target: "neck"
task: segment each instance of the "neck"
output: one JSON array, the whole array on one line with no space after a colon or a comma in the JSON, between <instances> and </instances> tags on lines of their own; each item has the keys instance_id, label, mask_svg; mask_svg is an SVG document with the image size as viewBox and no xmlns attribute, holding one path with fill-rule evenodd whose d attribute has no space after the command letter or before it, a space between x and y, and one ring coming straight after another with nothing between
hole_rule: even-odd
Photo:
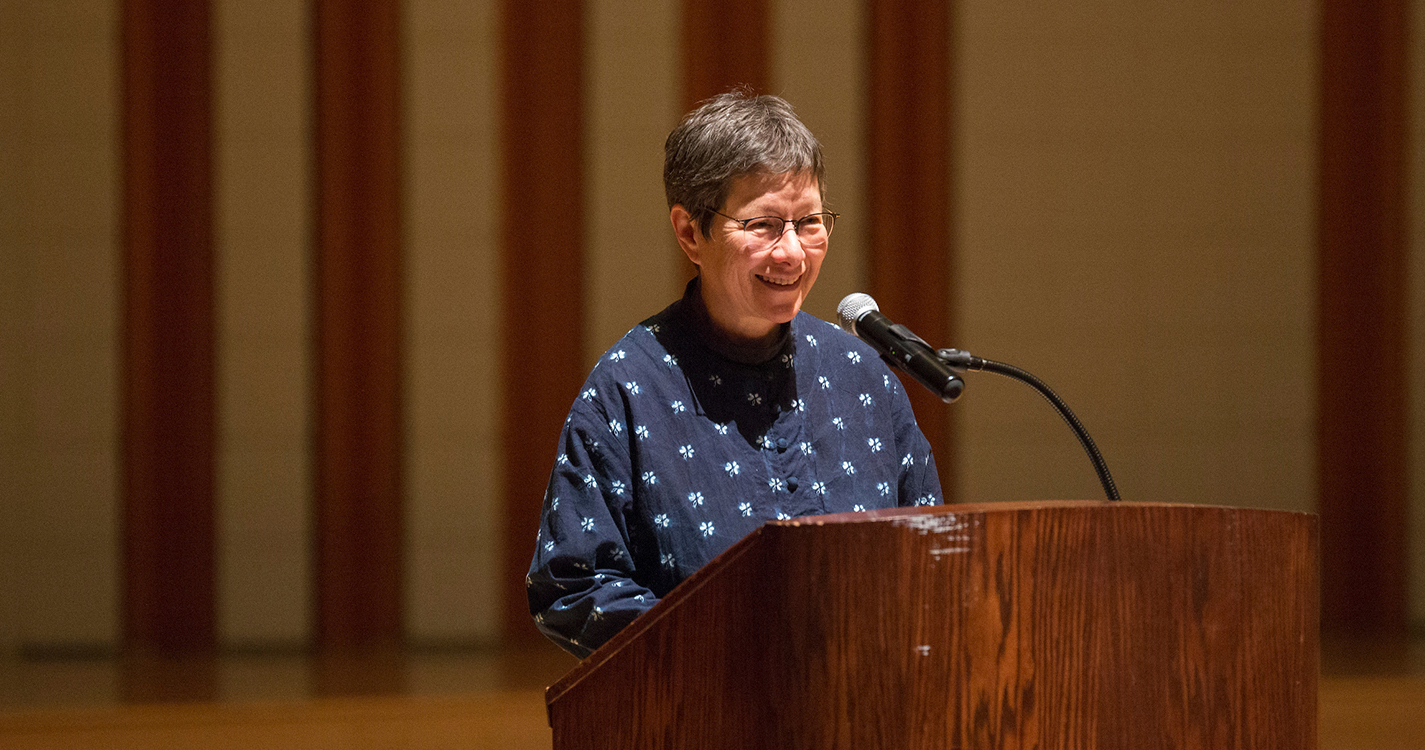
<instances>
[{"instance_id":1,"label":"neck","mask_svg":"<svg viewBox=\"0 0 1425 750\"><path fill-rule=\"evenodd\" d=\"M790 329L790 324L773 325L764 335L750 336L734 331L715 319L703 301L698 279L694 279L689 285L686 295L706 345L718 354L728 359L746 364L759 364L774 358L784 345Z\"/></svg>"}]
</instances>

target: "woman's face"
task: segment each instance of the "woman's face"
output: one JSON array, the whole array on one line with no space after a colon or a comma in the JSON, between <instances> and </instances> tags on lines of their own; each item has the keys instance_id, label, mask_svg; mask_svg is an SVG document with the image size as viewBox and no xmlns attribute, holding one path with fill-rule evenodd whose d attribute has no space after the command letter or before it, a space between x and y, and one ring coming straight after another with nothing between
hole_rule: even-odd
<instances>
[{"instance_id":1,"label":"woman's face","mask_svg":"<svg viewBox=\"0 0 1425 750\"><path fill-rule=\"evenodd\" d=\"M690 214L681 206L673 206L671 217L680 246L691 261L699 267L703 300L714 323L731 338L764 343L775 336L779 326L793 319L814 284L828 246L825 237L816 244L804 244L792 226L773 242L761 242L731 219L715 215L706 238L696 227ZM755 174L735 179L720 213L740 220L770 215L792 221L823 210L819 185L810 172L773 175Z\"/></svg>"}]
</instances>

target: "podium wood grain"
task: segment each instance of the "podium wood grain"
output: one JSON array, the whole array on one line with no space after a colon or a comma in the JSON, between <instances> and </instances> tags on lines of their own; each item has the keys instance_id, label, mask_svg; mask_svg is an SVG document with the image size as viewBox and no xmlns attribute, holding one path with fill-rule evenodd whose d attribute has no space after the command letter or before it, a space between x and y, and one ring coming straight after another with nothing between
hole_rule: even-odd
<instances>
[{"instance_id":1,"label":"podium wood grain","mask_svg":"<svg viewBox=\"0 0 1425 750\"><path fill-rule=\"evenodd\" d=\"M593 748L1315 748L1318 662L1317 525L1313 515L1224 507L1087 502L970 505L838 515L769 523L724 553L546 691L556 749Z\"/></svg>"}]
</instances>

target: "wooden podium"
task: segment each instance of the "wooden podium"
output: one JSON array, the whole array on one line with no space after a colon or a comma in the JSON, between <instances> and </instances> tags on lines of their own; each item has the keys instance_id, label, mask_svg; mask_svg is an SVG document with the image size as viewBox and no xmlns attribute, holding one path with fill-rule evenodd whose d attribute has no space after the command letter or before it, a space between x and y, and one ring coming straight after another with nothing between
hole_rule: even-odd
<instances>
[{"instance_id":1,"label":"wooden podium","mask_svg":"<svg viewBox=\"0 0 1425 750\"><path fill-rule=\"evenodd\" d=\"M855 750L929 748L1147 749L1152 748L1317 748L1318 532L1314 515L1221 507L1086 501L965 505L822 516L768 523L716 558L546 691L555 750L594 748L843 748Z\"/></svg>"}]
</instances>

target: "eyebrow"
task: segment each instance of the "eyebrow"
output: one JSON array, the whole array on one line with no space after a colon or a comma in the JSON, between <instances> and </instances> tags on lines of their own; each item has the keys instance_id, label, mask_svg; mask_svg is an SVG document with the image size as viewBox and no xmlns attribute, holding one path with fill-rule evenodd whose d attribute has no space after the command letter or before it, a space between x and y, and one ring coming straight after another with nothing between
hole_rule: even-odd
<instances>
[{"instance_id":1,"label":"eyebrow","mask_svg":"<svg viewBox=\"0 0 1425 750\"><path fill-rule=\"evenodd\" d=\"M782 218L785 220L796 220L813 214L826 212L828 210L824 207L793 216L787 217L774 212L767 212L772 209L746 209L748 216L738 218L747 219L765 217L773 217Z\"/></svg>"}]
</instances>

